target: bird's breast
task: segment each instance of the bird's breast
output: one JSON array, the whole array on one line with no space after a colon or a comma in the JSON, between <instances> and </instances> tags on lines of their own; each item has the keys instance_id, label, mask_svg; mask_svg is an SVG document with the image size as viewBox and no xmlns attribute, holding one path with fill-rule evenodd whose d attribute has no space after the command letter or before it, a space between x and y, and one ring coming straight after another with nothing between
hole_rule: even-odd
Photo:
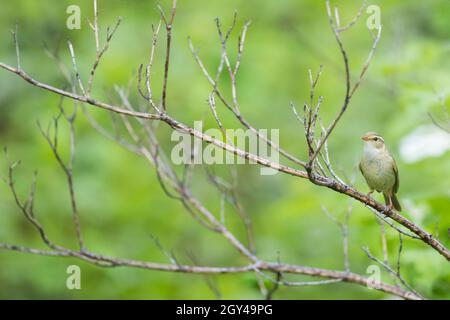
<instances>
[{"instance_id":1,"label":"bird's breast","mask_svg":"<svg viewBox=\"0 0 450 320\"><path fill-rule=\"evenodd\" d=\"M395 175L393 171L391 158L381 153L365 153L365 154L361 162L361 167L365 178L369 186L370 187L380 192L386 192L392 188L395 182Z\"/></svg>"}]
</instances>

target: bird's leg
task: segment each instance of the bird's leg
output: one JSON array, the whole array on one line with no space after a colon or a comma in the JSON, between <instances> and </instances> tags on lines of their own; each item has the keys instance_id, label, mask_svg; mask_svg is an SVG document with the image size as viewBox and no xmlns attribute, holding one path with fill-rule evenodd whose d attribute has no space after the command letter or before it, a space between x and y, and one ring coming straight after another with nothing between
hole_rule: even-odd
<instances>
[{"instance_id":1,"label":"bird's leg","mask_svg":"<svg viewBox=\"0 0 450 320\"><path fill-rule=\"evenodd\" d=\"M393 204L392 197L390 196L388 196L389 202L388 207L390 210L394 210L395 209Z\"/></svg>"},{"instance_id":2,"label":"bird's leg","mask_svg":"<svg viewBox=\"0 0 450 320\"><path fill-rule=\"evenodd\" d=\"M373 188L372 190L369 191L367 195L368 197L372 197L371 196L374 192Z\"/></svg>"}]
</instances>

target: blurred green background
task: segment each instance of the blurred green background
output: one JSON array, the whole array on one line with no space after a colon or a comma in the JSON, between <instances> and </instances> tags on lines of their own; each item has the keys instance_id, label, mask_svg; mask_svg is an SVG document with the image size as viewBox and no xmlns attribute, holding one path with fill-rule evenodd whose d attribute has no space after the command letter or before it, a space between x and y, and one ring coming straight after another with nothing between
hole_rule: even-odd
<instances>
[{"instance_id":1,"label":"blurred green background","mask_svg":"<svg viewBox=\"0 0 450 320\"><path fill-rule=\"evenodd\" d=\"M335 168L344 177L355 180L356 187L366 193L367 188L356 167L363 147L359 137L367 131L377 131L383 135L396 158L400 173L400 198L408 218L434 234L437 224L441 241L449 248L448 229L450 225L450 168L449 135L432 124L427 112L442 120L444 116L438 97L450 95L450 2L446 0L414 1L368 1L380 6L383 34L366 78L328 144ZM238 10L238 29L248 19L252 19L238 81L241 111L254 126L261 128L280 128L280 144L299 157L306 158L303 130L290 110L289 100L301 107L308 98L308 67L314 72L323 64L324 70L318 86L318 94L323 95L322 115L326 124L336 114L345 92L342 61L327 19L324 1L313 0L236 0L220 1L191 0L179 2L174 28L168 106L170 113L185 123L192 124L194 120L204 120L207 127L214 127L214 121L206 102L210 88L189 51L187 36L191 37L207 67L212 71L220 59L220 48L214 22L214 17L220 17L224 26L231 24L234 10ZM223 238L204 229L189 216L181 204L165 196L158 183L153 169L142 159L99 135L80 113L76 123L77 149L75 164L75 186L85 239L90 250L114 256L170 263L151 238L156 237L165 248L174 252L180 262L191 264L190 253L203 265L237 265L247 263ZM353 203L346 197L287 175L261 176L256 165L239 166L239 196L253 222L257 251L261 258L295 264L343 269L342 242L339 229L322 213L321 205L326 207L340 220L350 205L354 206L350 221L350 264L352 271L364 274L371 263L361 248L367 245L377 257L382 257L380 228L373 214L359 203ZM203 298L212 299L218 297L203 276L123 268L99 268L74 259L44 257L3 251L0 255L0 298L128 299ZM31 86L8 72L0 70L0 146L8 146L10 158L23 160L16 172L16 185L25 198L34 170L39 170L35 211L53 241L75 249L76 245L65 178L36 126L36 121L46 124L57 112L58 97ZM92 20L92 1L2 0L0 15L0 61L15 65L15 54L10 31L18 22L22 67L36 79L61 87L67 86L57 66L45 53L44 48L59 49L62 61L71 69L66 40L73 42L82 77L85 81L95 56L95 41L87 20ZM99 68L94 85L94 98L110 100L114 85L127 86L135 77L138 64L147 62L151 39L151 25L159 20L156 1L99 0L102 41L108 24L112 26L119 15L124 19ZM405 239L402 260L402 276L427 298L450 299L450 266L444 258L419 241ZM36 233L19 212L6 185L0 183L0 241L44 249ZM289 299L384 299L391 296L353 284L332 284L323 286L278 289L274 297ZM254 274L212 276L222 299L260 299L260 295ZM348 51L353 80L357 77L371 45L371 36L365 27L366 13L358 23L342 37ZM221 196L206 183L199 167L195 174L195 194L218 216ZM82 290L66 290L66 268L72 264L80 265L82 272ZM81 7L82 23L80 31L65 28L67 6L76 3ZM350 20L359 8L360 1L336 1L343 23ZM159 98L164 49L162 37L155 64L155 96ZM236 214L227 209L227 226L245 243L244 229ZM389 228L387 234L390 262L395 265L399 234ZM227 128L239 128L238 124L220 104L218 109ZM60 138L61 151L67 156L67 131L63 126ZM94 115L106 124L111 119L105 111L93 111ZM163 127L160 138L170 151L169 131ZM229 42L234 62L237 39L236 31ZM0 156L0 174L7 174L6 159ZM224 75L221 88L229 94L229 80ZM383 272L383 281L392 282L391 277ZM297 276L286 278L299 281L309 278ZM163 0L160 4L168 10L170 2ZM449 98L443 100L448 111ZM132 101L139 101L134 92Z\"/></svg>"}]
</instances>

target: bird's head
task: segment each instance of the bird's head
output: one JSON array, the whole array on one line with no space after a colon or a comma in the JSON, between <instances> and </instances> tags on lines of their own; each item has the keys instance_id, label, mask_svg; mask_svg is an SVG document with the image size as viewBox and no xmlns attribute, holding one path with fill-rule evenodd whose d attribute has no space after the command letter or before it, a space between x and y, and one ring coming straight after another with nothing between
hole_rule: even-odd
<instances>
[{"instance_id":1,"label":"bird's head","mask_svg":"<svg viewBox=\"0 0 450 320\"><path fill-rule=\"evenodd\" d=\"M378 134L374 132L369 132L364 135L361 138L365 143L368 146L370 146L381 150L385 148L385 146L384 139Z\"/></svg>"}]
</instances>

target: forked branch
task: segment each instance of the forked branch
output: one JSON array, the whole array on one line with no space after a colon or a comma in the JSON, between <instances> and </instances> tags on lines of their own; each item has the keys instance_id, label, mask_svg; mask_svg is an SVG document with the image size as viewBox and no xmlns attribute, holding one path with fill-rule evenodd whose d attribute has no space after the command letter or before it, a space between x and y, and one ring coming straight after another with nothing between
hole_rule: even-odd
<instances>
[{"instance_id":1,"label":"forked branch","mask_svg":"<svg viewBox=\"0 0 450 320\"><path fill-rule=\"evenodd\" d=\"M113 132L102 126L87 112L88 121L102 134L108 138L118 142L127 149L146 159L156 172L158 181L168 197L181 202L187 212L204 228L225 238L247 263L240 266L215 267L178 264L175 259L169 264L165 264L106 256L88 251L83 240L73 184L74 124L76 112L68 113L60 106L60 114L54 121L55 136L51 137L49 131L41 130L60 166L67 176L79 249L73 250L55 244L49 240L44 229L35 217L33 210L35 187L34 182L27 200L22 202L14 187L13 170L18 165L10 163L8 168L9 174L7 181L18 207L28 221L35 227L50 250L42 250L1 243L0 248L33 254L63 257L75 257L93 264L107 267L124 266L172 272L208 274L253 272L258 276L261 290L267 297L271 297L279 285L294 286L329 284L342 281L367 286L371 283L368 278L350 271L348 252L348 215L343 223L338 223L344 238L344 271L333 270L265 261L257 256L254 236L250 217L245 211L234 188L235 182L227 182L210 171L206 170L210 183L220 192L222 202L228 201L246 228L247 245L243 244L226 225L226 215L223 202L218 213L209 210L194 194L190 187L193 179L192 165L186 164L182 174L177 173L156 136L157 124L162 122L174 130L188 134L200 140L258 164L292 176L307 179L319 186L323 186L354 199L368 207L379 217L401 233L422 241L450 261L450 251L430 234L398 213L348 185L338 176L331 163L327 143L329 137L347 109L353 95L360 85L369 65L381 34L380 26L366 61L355 83L351 87L349 61L339 34L351 28L360 15L343 27L339 27L337 10L333 19L328 0L327 5L330 24L344 60L346 89L344 101L337 115L328 127L323 126L320 116L320 108L323 102L323 97L316 98L316 87L323 68L314 77L310 70L310 101L304 105L303 115L299 114L292 103L292 108L297 118L304 126L309 156L307 161L300 160L263 135L243 117L237 91L237 76L240 69L249 22L245 24L240 33L235 65L231 63L227 43L236 24L236 14L230 28L224 32L218 19L216 25L221 47L221 59L214 73L207 70L191 41L189 43L196 61L211 86L208 102L217 124L224 133L225 128L220 118L217 103L221 104L232 113L242 126L252 131L273 150L303 169L299 169L275 162L237 147L230 141L217 139L179 121L167 114L167 96L173 25L176 11L176 0L172 1L172 7L168 17L160 7L161 22L153 29L150 56L146 66L140 65L138 75L138 91L148 108L139 108L130 102L128 90L116 88L120 103L98 101L91 97L96 71L120 23L120 17L112 31L108 30L105 45L101 47L99 32L97 1L94 0L94 21L91 25L94 32L96 58L90 70L87 87L83 84L78 68L74 49L69 41L69 48L75 77L71 77L70 90L61 89L41 82L32 77L21 68L17 31L13 32L13 36L17 59L16 67L0 62L0 67L16 75L36 87L70 99L77 105L94 107L106 110L113 115ZM156 102L152 90L152 68L161 24L166 28L166 46L161 101ZM66 120L70 127L71 154L69 162L64 162L57 151L57 125L60 118ZM422 299L412 288L401 288L381 282L377 289L408 299ZM223 70L227 71L231 81L231 101L227 100L217 84ZM317 281L296 282L284 280L283 274L304 275L325 278ZM260 279L269 279L276 285L268 291ZM143 74L146 78L143 90ZM270 273L276 274L276 278L271 277ZM399 266L396 272L400 274Z\"/></svg>"}]
</instances>

